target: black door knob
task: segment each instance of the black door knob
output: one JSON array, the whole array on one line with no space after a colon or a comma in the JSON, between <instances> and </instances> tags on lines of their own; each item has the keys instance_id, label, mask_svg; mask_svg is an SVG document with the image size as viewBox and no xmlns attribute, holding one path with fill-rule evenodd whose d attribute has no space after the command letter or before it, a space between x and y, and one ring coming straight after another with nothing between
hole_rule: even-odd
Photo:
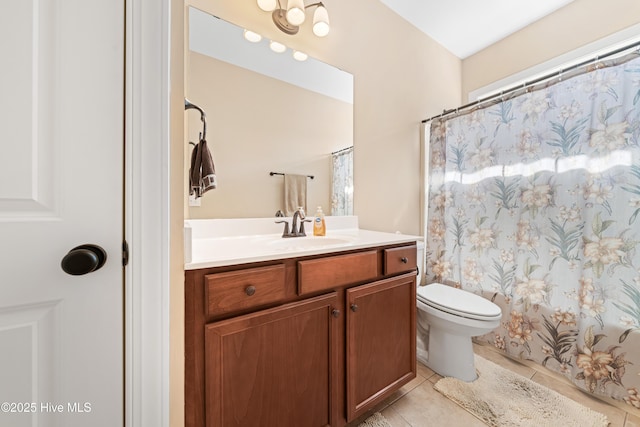
<instances>
[{"instance_id":1,"label":"black door knob","mask_svg":"<svg viewBox=\"0 0 640 427\"><path fill-rule=\"evenodd\" d=\"M61 262L61 266L64 271L71 275L83 275L100 269L106 261L107 255L103 248L99 246L91 244L85 244L74 248L65 255Z\"/></svg>"}]
</instances>

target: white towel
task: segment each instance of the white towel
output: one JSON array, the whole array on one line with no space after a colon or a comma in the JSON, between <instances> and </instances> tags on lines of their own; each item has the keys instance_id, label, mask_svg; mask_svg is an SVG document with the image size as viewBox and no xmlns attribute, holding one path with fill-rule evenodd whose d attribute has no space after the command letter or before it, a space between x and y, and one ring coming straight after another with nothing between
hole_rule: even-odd
<instances>
[{"instance_id":1,"label":"white towel","mask_svg":"<svg viewBox=\"0 0 640 427\"><path fill-rule=\"evenodd\" d=\"M292 216L299 207L303 208L306 213L307 209L306 203L307 195L307 178L305 175L285 174L284 179L284 188L285 210L286 216Z\"/></svg>"}]
</instances>

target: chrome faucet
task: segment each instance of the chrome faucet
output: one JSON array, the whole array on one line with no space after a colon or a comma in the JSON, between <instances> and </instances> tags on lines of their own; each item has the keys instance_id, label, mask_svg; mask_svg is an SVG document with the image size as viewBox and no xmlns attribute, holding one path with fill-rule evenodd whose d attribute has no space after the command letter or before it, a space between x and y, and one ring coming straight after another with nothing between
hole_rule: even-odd
<instances>
[{"instance_id":1,"label":"chrome faucet","mask_svg":"<svg viewBox=\"0 0 640 427\"><path fill-rule=\"evenodd\" d=\"M282 236L283 238L294 237L301 237L306 236L304 225L305 222L312 222L311 220L305 219L305 213L303 208L299 207L294 213L291 226L291 231L289 231L289 224L287 220L275 221L277 223L285 223L284 230Z\"/></svg>"},{"instance_id":2,"label":"chrome faucet","mask_svg":"<svg viewBox=\"0 0 640 427\"><path fill-rule=\"evenodd\" d=\"M302 207L298 207L298 209L294 212L292 222L291 228L291 232L295 234L297 236L299 232L298 231L298 219L300 220L302 225L305 218L305 213L303 208ZM302 228L303 232L305 231Z\"/></svg>"}]
</instances>

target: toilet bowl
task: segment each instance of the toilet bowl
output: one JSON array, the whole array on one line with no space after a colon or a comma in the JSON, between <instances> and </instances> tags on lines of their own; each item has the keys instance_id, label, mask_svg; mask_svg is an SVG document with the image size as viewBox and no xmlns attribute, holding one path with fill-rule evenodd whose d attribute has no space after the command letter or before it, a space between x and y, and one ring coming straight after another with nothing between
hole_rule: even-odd
<instances>
[{"instance_id":1,"label":"toilet bowl","mask_svg":"<svg viewBox=\"0 0 640 427\"><path fill-rule=\"evenodd\" d=\"M443 376L453 377L469 382L475 380L477 376L474 365L474 356L471 337L485 334L499 326L502 314L500 307L488 300L470 292L437 283L417 287L417 316L418 320L417 331L417 358L435 372Z\"/></svg>"}]
</instances>

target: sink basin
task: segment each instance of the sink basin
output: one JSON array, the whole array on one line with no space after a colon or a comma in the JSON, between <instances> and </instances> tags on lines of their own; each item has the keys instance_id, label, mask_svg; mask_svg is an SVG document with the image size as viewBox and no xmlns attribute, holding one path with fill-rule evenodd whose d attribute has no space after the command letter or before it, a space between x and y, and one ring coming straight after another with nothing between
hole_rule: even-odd
<instances>
[{"instance_id":1,"label":"sink basin","mask_svg":"<svg viewBox=\"0 0 640 427\"><path fill-rule=\"evenodd\" d=\"M346 237L305 236L307 237L278 238L267 242L267 245L272 248L279 250L299 250L321 248L347 245L353 242L353 238Z\"/></svg>"}]
</instances>

